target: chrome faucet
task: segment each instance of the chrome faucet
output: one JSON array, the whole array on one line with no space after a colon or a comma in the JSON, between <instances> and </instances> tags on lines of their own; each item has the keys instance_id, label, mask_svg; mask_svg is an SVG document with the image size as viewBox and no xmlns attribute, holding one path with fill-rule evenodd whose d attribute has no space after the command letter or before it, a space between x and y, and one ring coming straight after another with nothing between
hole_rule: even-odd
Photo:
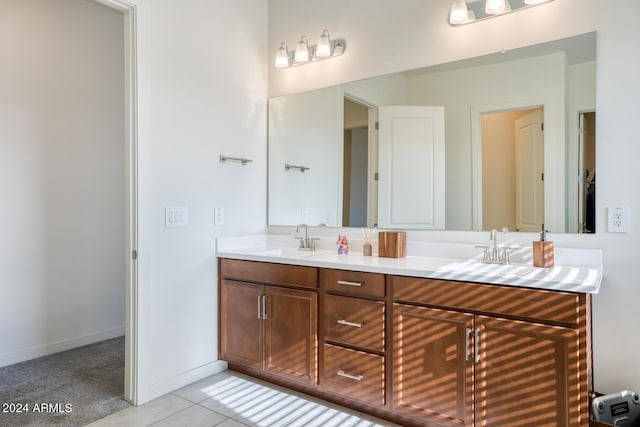
<instances>
[{"instance_id":1,"label":"chrome faucet","mask_svg":"<svg viewBox=\"0 0 640 427\"><path fill-rule=\"evenodd\" d=\"M498 242L498 232L495 228L490 231L491 246L483 245L475 246L484 249L483 256L483 263L506 264L510 264L510 251L518 248L506 246L500 246ZM508 228L503 228L502 231L505 234L509 232Z\"/></svg>"},{"instance_id":2,"label":"chrome faucet","mask_svg":"<svg viewBox=\"0 0 640 427\"><path fill-rule=\"evenodd\" d=\"M309 238L308 227L306 224L299 224L296 229L296 233L300 232L300 229L303 228L304 230L304 236L295 236L295 238L301 240L298 248L300 250L306 250L315 251L316 247L316 242L319 238Z\"/></svg>"}]
</instances>

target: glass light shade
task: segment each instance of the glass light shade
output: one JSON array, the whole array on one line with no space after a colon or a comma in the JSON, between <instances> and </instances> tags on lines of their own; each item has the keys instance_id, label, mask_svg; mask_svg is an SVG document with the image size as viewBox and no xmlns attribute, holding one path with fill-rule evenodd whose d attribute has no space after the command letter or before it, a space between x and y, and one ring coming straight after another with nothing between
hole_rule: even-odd
<instances>
[{"instance_id":1,"label":"glass light shade","mask_svg":"<svg viewBox=\"0 0 640 427\"><path fill-rule=\"evenodd\" d=\"M507 0L486 0L485 7L485 13L491 15L501 14L507 10Z\"/></svg>"},{"instance_id":2,"label":"glass light shade","mask_svg":"<svg viewBox=\"0 0 640 427\"><path fill-rule=\"evenodd\" d=\"M462 24L468 22L469 18L469 13L467 7L466 0L454 0L451 7L450 16L449 20L451 25Z\"/></svg>"},{"instance_id":3,"label":"glass light shade","mask_svg":"<svg viewBox=\"0 0 640 427\"><path fill-rule=\"evenodd\" d=\"M317 57L321 57L323 58L331 56L331 45L328 31L324 30L317 43L315 54Z\"/></svg>"},{"instance_id":4,"label":"glass light shade","mask_svg":"<svg viewBox=\"0 0 640 427\"><path fill-rule=\"evenodd\" d=\"M275 60L275 67L280 68L285 68L289 66L289 57L288 50L286 45L283 41L280 47L277 52Z\"/></svg>"},{"instance_id":5,"label":"glass light shade","mask_svg":"<svg viewBox=\"0 0 640 427\"><path fill-rule=\"evenodd\" d=\"M302 36L296 47L294 55L294 61L300 63L309 61L309 52L307 40L305 36Z\"/></svg>"}]
</instances>

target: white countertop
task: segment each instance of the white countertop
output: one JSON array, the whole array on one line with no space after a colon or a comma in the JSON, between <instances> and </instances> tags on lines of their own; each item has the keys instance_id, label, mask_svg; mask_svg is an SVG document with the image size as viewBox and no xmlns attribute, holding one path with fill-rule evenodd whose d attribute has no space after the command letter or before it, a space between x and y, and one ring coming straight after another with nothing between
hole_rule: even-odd
<instances>
[{"instance_id":1,"label":"white countertop","mask_svg":"<svg viewBox=\"0 0 640 427\"><path fill-rule=\"evenodd\" d=\"M512 259L519 260L509 265L481 263L482 253L472 244L457 244L418 242L408 242L407 248L409 255L403 258L381 258L376 255L370 256L351 250L349 254L339 255L335 249L322 249L332 242L321 242L317 251L306 251L297 249L291 236L273 235L218 238L216 257L226 258L358 271L407 276L515 286L584 293L598 293L602 279L602 249L580 249L556 248L556 266L551 268L538 268L525 261L530 258L531 248L521 248ZM362 246L353 242L352 248Z\"/></svg>"}]
</instances>

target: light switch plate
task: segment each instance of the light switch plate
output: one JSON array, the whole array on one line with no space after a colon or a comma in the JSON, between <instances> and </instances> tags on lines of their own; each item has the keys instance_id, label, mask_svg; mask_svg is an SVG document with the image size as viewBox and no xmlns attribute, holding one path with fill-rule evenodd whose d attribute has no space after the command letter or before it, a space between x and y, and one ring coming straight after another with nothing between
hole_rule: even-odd
<instances>
[{"instance_id":1,"label":"light switch plate","mask_svg":"<svg viewBox=\"0 0 640 427\"><path fill-rule=\"evenodd\" d=\"M224 208L214 208L214 225L224 225Z\"/></svg>"},{"instance_id":2,"label":"light switch plate","mask_svg":"<svg viewBox=\"0 0 640 427\"><path fill-rule=\"evenodd\" d=\"M630 208L622 206L623 207L608 207L608 232L613 233L624 233L629 232L630 226Z\"/></svg>"},{"instance_id":3,"label":"light switch plate","mask_svg":"<svg viewBox=\"0 0 640 427\"><path fill-rule=\"evenodd\" d=\"M169 228L172 227L185 227L189 225L188 216L188 208L181 206L166 206L165 209L165 227Z\"/></svg>"}]
</instances>

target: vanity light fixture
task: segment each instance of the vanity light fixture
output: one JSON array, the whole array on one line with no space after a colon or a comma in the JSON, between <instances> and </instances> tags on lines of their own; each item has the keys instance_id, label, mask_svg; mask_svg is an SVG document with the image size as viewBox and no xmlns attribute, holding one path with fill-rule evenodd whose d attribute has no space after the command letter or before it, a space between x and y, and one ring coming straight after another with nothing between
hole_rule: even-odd
<instances>
[{"instance_id":1,"label":"vanity light fixture","mask_svg":"<svg viewBox=\"0 0 640 427\"><path fill-rule=\"evenodd\" d=\"M308 62L310 58L307 38L303 35L297 45L295 50L294 57L294 61L297 63L303 63Z\"/></svg>"},{"instance_id":2,"label":"vanity light fixture","mask_svg":"<svg viewBox=\"0 0 640 427\"><path fill-rule=\"evenodd\" d=\"M449 18L450 25L457 26L462 25L525 9L540 5L553 0L453 0L450 11Z\"/></svg>"},{"instance_id":3,"label":"vanity light fixture","mask_svg":"<svg viewBox=\"0 0 640 427\"><path fill-rule=\"evenodd\" d=\"M342 55L344 52L346 45L343 39L332 40L330 39L328 30L324 30L321 35L316 45L309 46L306 36L301 36L300 40L297 44L295 50L292 54L288 51L287 44L283 41L276 53L275 63L275 67L280 68L286 68L305 64Z\"/></svg>"}]
</instances>

